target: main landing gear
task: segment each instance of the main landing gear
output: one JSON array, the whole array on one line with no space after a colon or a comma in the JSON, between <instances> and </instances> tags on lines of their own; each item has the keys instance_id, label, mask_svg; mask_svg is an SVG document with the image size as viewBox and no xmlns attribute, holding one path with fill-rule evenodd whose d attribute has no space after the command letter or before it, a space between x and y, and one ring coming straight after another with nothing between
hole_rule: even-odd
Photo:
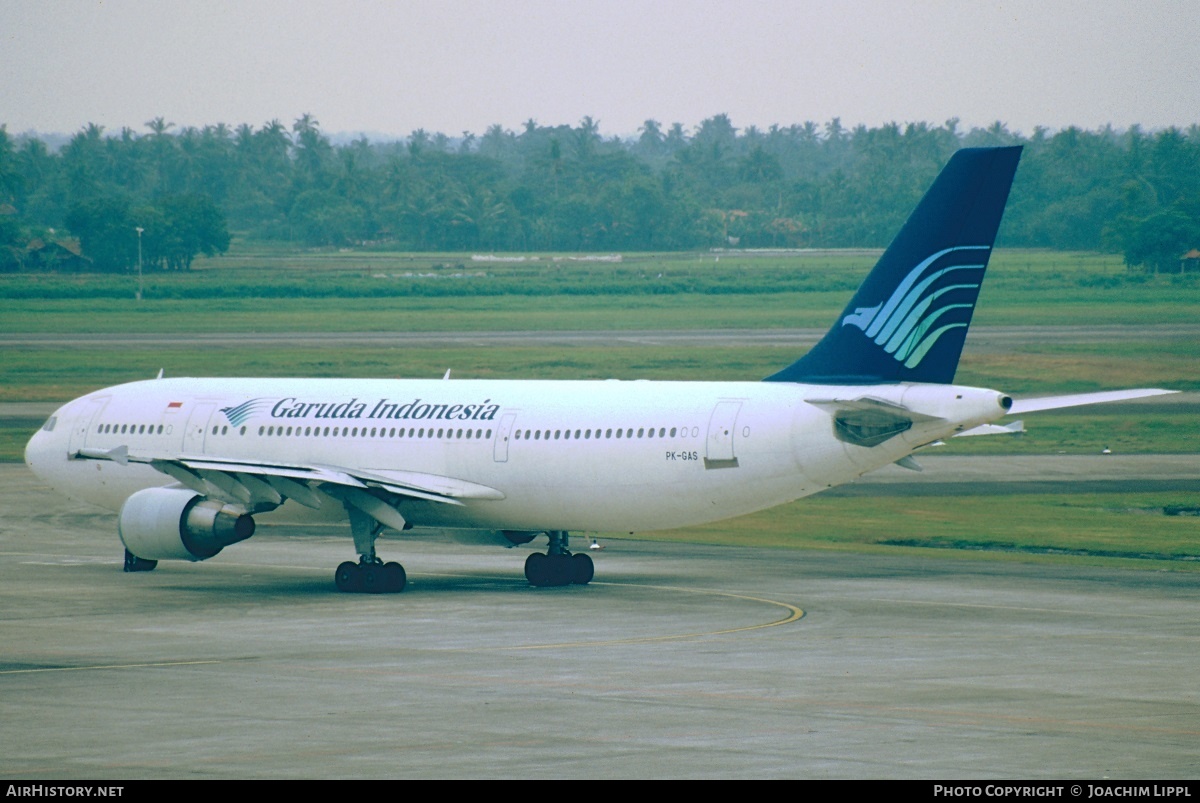
<instances>
[{"instance_id":1,"label":"main landing gear","mask_svg":"<svg viewBox=\"0 0 1200 803\"><path fill-rule=\"evenodd\" d=\"M394 562L384 563L377 558L369 558L364 555L358 564L348 561L339 565L335 572L335 584L339 591L367 593L397 593L403 591L406 585L406 574L401 564Z\"/></svg>"},{"instance_id":2,"label":"main landing gear","mask_svg":"<svg viewBox=\"0 0 1200 803\"><path fill-rule=\"evenodd\" d=\"M339 591L363 593L400 593L406 586L406 574L401 564L394 562L385 563L375 555L375 540L385 527L375 519L347 503L346 508L348 512L356 549L360 555L359 563L347 561L340 564L335 571L335 585Z\"/></svg>"},{"instance_id":3,"label":"main landing gear","mask_svg":"<svg viewBox=\"0 0 1200 803\"><path fill-rule=\"evenodd\" d=\"M594 567L591 557L585 553L572 554L568 548L568 533L564 531L551 531L547 533L550 542L546 553L531 553L525 561L525 575L530 584L536 587L563 586L573 584L585 585L593 579Z\"/></svg>"}]
</instances>

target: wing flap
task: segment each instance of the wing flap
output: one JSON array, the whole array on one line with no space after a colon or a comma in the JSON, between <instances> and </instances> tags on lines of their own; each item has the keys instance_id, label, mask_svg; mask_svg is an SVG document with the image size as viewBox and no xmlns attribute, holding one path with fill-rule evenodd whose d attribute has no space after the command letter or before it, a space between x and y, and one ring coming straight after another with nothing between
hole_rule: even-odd
<instances>
[{"instance_id":1,"label":"wing flap","mask_svg":"<svg viewBox=\"0 0 1200 803\"><path fill-rule=\"evenodd\" d=\"M355 470L354 475L368 484L378 484L385 487L401 489L400 493L415 491L445 497L458 499L503 500L506 496L499 490L479 484L450 477L417 472L387 469Z\"/></svg>"}]
</instances>

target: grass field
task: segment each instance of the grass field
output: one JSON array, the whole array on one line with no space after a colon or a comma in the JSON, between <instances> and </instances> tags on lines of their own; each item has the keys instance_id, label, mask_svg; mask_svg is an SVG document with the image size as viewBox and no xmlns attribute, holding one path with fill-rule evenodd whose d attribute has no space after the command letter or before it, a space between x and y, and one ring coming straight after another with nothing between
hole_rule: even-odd
<instances>
[{"instance_id":1,"label":"grass field","mask_svg":"<svg viewBox=\"0 0 1200 803\"><path fill-rule=\"evenodd\" d=\"M753 542L758 545L799 548L881 551L921 549L936 550L955 549L992 557L1002 555L1015 559L1080 561L1123 560L1133 565L1165 564L1176 570L1200 571L1200 517L1164 514L1164 509L1174 505L1196 506L1200 500L1182 499L1180 494L1115 493L1111 494L922 497L827 497L819 495L738 519L649 536L655 539L720 544Z\"/></svg>"},{"instance_id":2,"label":"grass field","mask_svg":"<svg viewBox=\"0 0 1200 803\"><path fill-rule=\"evenodd\" d=\"M521 262L475 262L469 254L399 254L384 252L294 252L242 249L220 259L200 260L191 274L148 277L146 300L134 301L135 277L0 275L0 333L376 332L751 329L829 326L874 260L873 253L626 255L619 264L554 260L555 254ZM1133 564L1195 569L1200 551L1200 518L1162 516L1164 505L1200 505L1200 500L1158 495L1110 494L1086 496L840 499L817 497L733 521L655 537L843 549L965 549L974 554L1033 560L1131 560ZM459 378L626 378L756 380L799 357L789 349L760 346L487 347L453 348L433 346L321 348L280 346L77 348L50 345L9 350L0 361L0 402L60 402L110 384L152 377L163 367L168 375L353 376L439 376L450 367ZM1200 286L1196 278L1131 274L1111 255L1001 251L994 256L975 321L980 326L1196 323ZM1005 353L967 348L957 380L1022 395L1148 385L1200 391L1197 337L1187 336L1097 343L1031 343ZM1200 453L1200 421L1190 413L1155 412L1133 418L1098 407L1083 413L1029 415L1027 436L955 439L944 450L958 454L1094 453L1104 445L1122 453ZM32 426L28 421L0 421L0 460L19 460Z\"/></svg>"},{"instance_id":3,"label":"grass field","mask_svg":"<svg viewBox=\"0 0 1200 803\"><path fill-rule=\"evenodd\" d=\"M686 329L827 327L873 262L873 256L818 254L806 255L685 259L675 255L638 255L618 265L537 263L485 265L463 277L459 268L411 268L413 256L393 255L398 264L369 271L340 267L342 254L327 254L326 267L205 269L177 275L156 274L147 280L145 301L135 302L136 277L0 275L0 332L425 331ZM1192 323L1200 289L1196 276L1153 277L1127 272L1112 256L1001 252L994 260L976 318L981 325ZM316 254L302 254L300 264L320 264Z\"/></svg>"}]
</instances>

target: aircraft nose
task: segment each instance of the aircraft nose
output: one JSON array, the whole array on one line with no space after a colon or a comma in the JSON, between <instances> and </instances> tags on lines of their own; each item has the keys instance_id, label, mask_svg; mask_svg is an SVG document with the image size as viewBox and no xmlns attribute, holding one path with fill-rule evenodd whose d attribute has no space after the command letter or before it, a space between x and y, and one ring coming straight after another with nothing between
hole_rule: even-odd
<instances>
[{"instance_id":1,"label":"aircraft nose","mask_svg":"<svg viewBox=\"0 0 1200 803\"><path fill-rule=\"evenodd\" d=\"M50 417L42 427L31 437L26 446L24 455L25 463L36 476L45 481L48 458L54 439L54 434L60 423L57 414Z\"/></svg>"}]
</instances>

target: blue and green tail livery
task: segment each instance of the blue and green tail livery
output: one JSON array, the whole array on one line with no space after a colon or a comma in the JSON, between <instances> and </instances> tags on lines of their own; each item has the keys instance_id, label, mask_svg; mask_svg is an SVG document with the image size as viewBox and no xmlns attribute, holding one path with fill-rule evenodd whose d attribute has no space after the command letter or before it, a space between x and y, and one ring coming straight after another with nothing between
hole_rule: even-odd
<instances>
[{"instance_id":1,"label":"blue and green tail livery","mask_svg":"<svg viewBox=\"0 0 1200 803\"><path fill-rule=\"evenodd\" d=\"M823 384L873 384L904 381L949 384L953 379L1020 155L1021 147L963 149L954 154L826 336L804 357L766 380Z\"/></svg>"}]
</instances>

